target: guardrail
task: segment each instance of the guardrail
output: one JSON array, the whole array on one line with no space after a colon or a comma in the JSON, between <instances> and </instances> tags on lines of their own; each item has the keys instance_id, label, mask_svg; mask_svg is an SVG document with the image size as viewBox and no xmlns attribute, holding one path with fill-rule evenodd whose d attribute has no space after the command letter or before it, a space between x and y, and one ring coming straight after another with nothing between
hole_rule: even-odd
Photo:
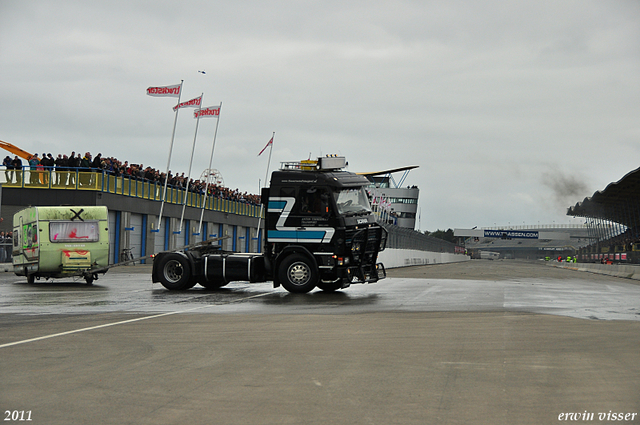
<instances>
[{"instance_id":1,"label":"guardrail","mask_svg":"<svg viewBox=\"0 0 640 425\"><path fill-rule=\"evenodd\" d=\"M164 189L164 184L141 180L125 176L115 176L106 172L84 171L80 168L72 171L38 170L31 170L24 166L23 170L4 169L4 173L0 171L0 184L7 188L22 188L52 190L75 190L96 191L156 201L161 201ZM166 202L181 205L185 203L188 207L202 208L204 202L204 208L208 210L259 218L260 214L260 206L211 196L205 198L204 194L193 192L185 192L184 188L167 187Z\"/></svg>"},{"instance_id":2,"label":"guardrail","mask_svg":"<svg viewBox=\"0 0 640 425\"><path fill-rule=\"evenodd\" d=\"M456 244L424 234L411 229L399 227L395 225L387 224L381 224L388 231L387 247L392 249L411 250L448 253L456 253Z\"/></svg>"}]
</instances>

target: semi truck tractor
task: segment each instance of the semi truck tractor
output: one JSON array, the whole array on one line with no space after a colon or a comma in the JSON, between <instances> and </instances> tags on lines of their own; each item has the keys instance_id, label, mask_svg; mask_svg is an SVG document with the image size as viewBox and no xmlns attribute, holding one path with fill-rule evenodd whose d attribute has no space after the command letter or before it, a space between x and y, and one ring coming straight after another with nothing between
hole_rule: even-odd
<instances>
[{"instance_id":1,"label":"semi truck tractor","mask_svg":"<svg viewBox=\"0 0 640 425\"><path fill-rule=\"evenodd\" d=\"M280 170L272 172L270 186L262 189L261 201L265 208L264 221L264 244L262 253L240 253L223 251L219 245L205 244L196 247L159 253L153 259L152 280L171 290L186 290L198 284L210 289L219 288L234 280L254 283L272 281L274 287L282 286L292 293L306 293L316 288L330 292L349 287L353 283L371 283L387 277L382 263L377 262L379 252L384 250L388 232L374 220L366 189L371 183L363 176L343 170L347 164L344 157L328 156L312 160L282 163Z\"/></svg>"}]
</instances>

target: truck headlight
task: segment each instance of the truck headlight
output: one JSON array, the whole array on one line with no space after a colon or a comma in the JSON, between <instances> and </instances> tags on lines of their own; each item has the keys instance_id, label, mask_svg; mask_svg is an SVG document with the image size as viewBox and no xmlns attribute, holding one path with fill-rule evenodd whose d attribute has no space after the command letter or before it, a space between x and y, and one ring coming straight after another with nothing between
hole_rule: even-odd
<instances>
[{"instance_id":1,"label":"truck headlight","mask_svg":"<svg viewBox=\"0 0 640 425\"><path fill-rule=\"evenodd\" d=\"M361 250L361 246L360 242L354 242L351 248L352 252L359 252Z\"/></svg>"}]
</instances>

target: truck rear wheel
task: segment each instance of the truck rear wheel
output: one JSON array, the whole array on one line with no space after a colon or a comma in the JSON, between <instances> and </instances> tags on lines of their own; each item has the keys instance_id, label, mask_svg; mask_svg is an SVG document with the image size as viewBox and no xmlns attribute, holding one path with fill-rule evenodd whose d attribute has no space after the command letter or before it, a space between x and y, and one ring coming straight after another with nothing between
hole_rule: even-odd
<instances>
[{"instance_id":1,"label":"truck rear wheel","mask_svg":"<svg viewBox=\"0 0 640 425\"><path fill-rule=\"evenodd\" d=\"M190 278L191 272L188 260L182 255L175 253L171 253L162 257L159 266L160 271L159 276L160 283L166 288L170 290L183 290L188 289L194 286L195 282L192 283Z\"/></svg>"},{"instance_id":2,"label":"truck rear wheel","mask_svg":"<svg viewBox=\"0 0 640 425\"><path fill-rule=\"evenodd\" d=\"M304 256L299 254L293 254L284 259L279 268L279 278L282 285L287 291L295 293L306 293L315 288L318 280L318 273L312 265L311 260Z\"/></svg>"}]
</instances>

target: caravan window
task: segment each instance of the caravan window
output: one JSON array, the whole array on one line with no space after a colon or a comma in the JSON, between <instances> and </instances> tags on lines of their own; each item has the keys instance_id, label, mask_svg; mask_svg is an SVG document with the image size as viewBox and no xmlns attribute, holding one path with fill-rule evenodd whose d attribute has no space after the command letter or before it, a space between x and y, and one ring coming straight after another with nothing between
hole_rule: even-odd
<instances>
[{"instance_id":1,"label":"caravan window","mask_svg":"<svg viewBox=\"0 0 640 425\"><path fill-rule=\"evenodd\" d=\"M56 221L49 224L49 235L50 241L55 243L84 242L95 242L99 241L98 221L86 221L82 222L74 221Z\"/></svg>"}]
</instances>

